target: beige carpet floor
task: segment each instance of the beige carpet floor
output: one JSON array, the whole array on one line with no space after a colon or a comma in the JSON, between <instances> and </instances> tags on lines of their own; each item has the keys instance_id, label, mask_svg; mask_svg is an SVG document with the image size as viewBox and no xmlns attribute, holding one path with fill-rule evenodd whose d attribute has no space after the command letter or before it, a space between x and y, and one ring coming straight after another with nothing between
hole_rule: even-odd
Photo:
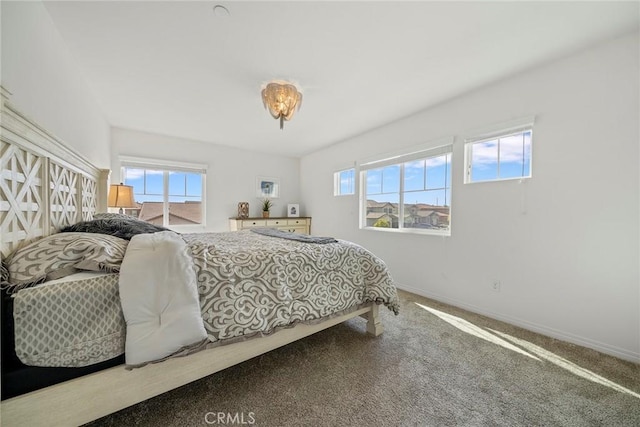
<instances>
[{"instance_id":1,"label":"beige carpet floor","mask_svg":"<svg viewBox=\"0 0 640 427\"><path fill-rule=\"evenodd\" d=\"M401 292L401 314L397 317L385 309L380 309L386 332L377 338L365 335L365 319L354 319L309 337L93 422L90 426L201 426L212 425L303 426L640 426L640 365L547 337L406 292Z\"/></svg>"}]
</instances>

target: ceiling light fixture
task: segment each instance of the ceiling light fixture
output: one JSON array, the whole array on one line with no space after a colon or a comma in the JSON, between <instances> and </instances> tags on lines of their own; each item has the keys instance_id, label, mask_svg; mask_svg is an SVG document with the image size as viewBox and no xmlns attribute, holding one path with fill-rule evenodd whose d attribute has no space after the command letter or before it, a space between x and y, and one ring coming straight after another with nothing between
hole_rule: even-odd
<instances>
[{"instance_id":1,"label":"ceiling light fixture","mask_svg":"<svg viewBox=\"0 0 640 427\"><path fill-rule=\"evenodd\" d=\"M293 116L295 111L299 109L302 101L302 95L294 85L290 83L281 81L272 81L263 88L262 93L263 104L273 117L280 120L280 129L283 129L283 124L284 120L290 120Z\"/></svg>"}]
</instances>

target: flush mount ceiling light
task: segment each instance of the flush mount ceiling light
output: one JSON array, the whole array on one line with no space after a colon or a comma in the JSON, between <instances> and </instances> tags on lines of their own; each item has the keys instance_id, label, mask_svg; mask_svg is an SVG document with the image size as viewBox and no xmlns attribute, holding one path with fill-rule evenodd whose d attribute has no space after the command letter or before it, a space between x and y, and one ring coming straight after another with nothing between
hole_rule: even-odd
<instances>
[{"instance_id":1,"label":"flush mount ceiling light","mask_svg":"<svg viewBox=\"0 0 640 427\"><path fill-rule=\"evenodd\" d=\"M302 101L302 95L294 85L290 83L281 81L272 81L263 88L262 93L263 104L273 117L280 120L280 129L283 129L283 124L284 120L290 120L293 116L295 111L299 109Z\"/></svg>"}]
</instances>

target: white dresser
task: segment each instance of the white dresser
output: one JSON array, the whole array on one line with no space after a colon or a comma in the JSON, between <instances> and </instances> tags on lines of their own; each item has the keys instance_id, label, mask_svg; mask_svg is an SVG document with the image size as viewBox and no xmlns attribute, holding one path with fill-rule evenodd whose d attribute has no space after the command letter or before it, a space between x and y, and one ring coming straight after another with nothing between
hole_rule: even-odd
<instances>
[{"instance_id":1,"label":"white dresser","mask_svg":"<svg viewBox=\"0 0 640 427\"><path fill-rule=\"evenodd\" d=\"M264 227L280 229L280 230L310 235L311 217L288 218L286 217L273 217L271 218L246 218L242 219L234 218L230 218L229 221L230 230L234 231L256 227Z\"/></svg>"}]
</instances>

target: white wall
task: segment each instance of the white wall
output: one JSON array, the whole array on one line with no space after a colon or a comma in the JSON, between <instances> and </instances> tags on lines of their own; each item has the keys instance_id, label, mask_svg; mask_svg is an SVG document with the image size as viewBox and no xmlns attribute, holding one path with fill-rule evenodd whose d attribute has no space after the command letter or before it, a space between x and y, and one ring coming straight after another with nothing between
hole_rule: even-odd
<instances>
[{"instance_id":1,"label":"white wall","mask_svg":"<svg viewBox=\"0 0 640 427\"><path fill-rule=\"evenodd\" d=\"M313 216L314 234L331 235L361 243L385 260L401 288L454 304L537 331L632 360L640 361L639 226L639 37L636 33L488 86L402 120L304 157L301 161L301 187L307 209ZM453 166L452 237L442 237L358 230L358 196L332 197L332 172L351 163L401 147L407 147L448 136L455 136ZM527 180L463 185L463 136L470 130L530 115L536 115L533 148L533 179ZM493 279L501 280L503 290L496 292L490 288Z\"/></svg>"},{"instance_id":2,"label":"white wall","mask_svg":"<svg viewBox=\"0 0 640 427\"><path fill-rule=\"evenodd\" d=\"M129 156L203 164L208 165L206 188L206 231L229 231L228 218L237 216L237 203L243 201L250 202L250 216L261 216L260 201L256 193L256 176L262 176L280 178L280 197L274 200L275 205L271 210L271 216L286 216L287 203L300 203L299 180L299 159L243 150L202 142L118 128L112 128L112 183L121 180L119 156ZM305 207L301 203L301 212L305 214Z\"/></svg>"},{"instance_id":3,"label":"white wall","mask_svg":"<svg viewBox=\"0 0 640 427\"><path fill-rule=\"evenodd\" d=\"M109 168L110 128L85 79L81 73L42 3L38 2L0 2L2 43L1 48L1 73L2 85L13 94L9 99L24 114L75 149L98 167Z\"/></svg>"}]
</instances>

